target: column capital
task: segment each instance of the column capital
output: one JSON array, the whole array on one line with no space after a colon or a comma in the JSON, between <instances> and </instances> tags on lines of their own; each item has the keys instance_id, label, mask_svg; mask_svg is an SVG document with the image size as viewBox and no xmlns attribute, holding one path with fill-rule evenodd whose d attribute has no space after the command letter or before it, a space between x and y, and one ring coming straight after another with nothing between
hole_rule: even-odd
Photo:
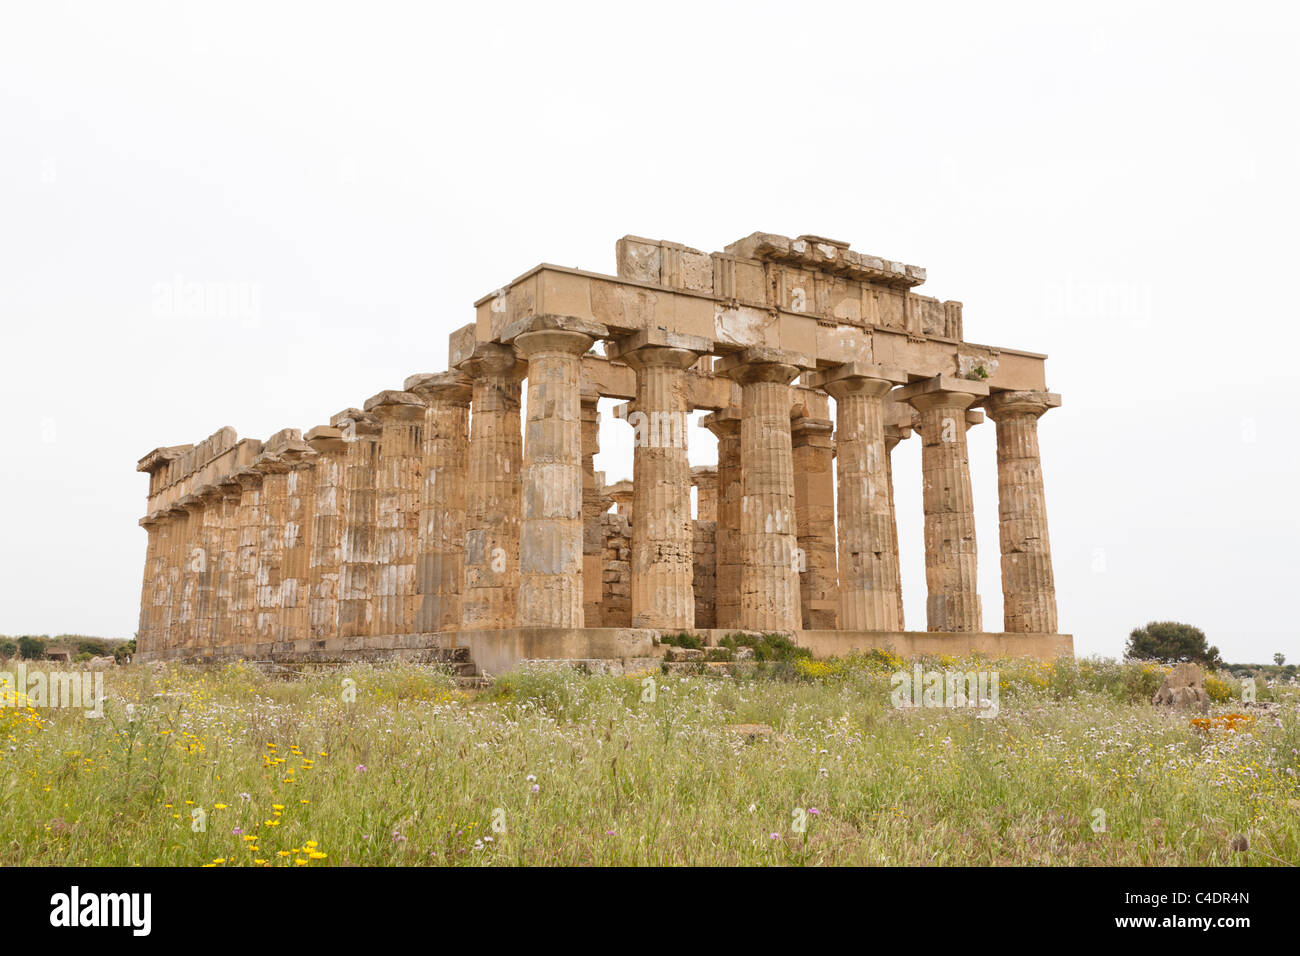
<instances>
[{"instance_id":1,"label":"column capital","mask_svg":"<svg viewBox=\"0 0 1300 956\"><path fill-rule=\"evenodd\" d=\"M931 378L911 383L899 389L895 394L896 399L907 403L919 411L937 407L967 408L989 395L989 386L983 382L963 379L947 374L940 374Z\"/></svg>"},{"instance_id":2,"label":"column capital","mask_svg":"<svg viewBox=\"0 0 1300 956\"><path fill-rule=\"evenodd\" d=\"M523 380L527 372L526 363L520 361L514 349L510 346L495 342L480 342L475 345L471 354L455 363L456 368L477 380L496 380L506 383L514 384Z\"/></svg>"},{"instance_id":3,"label":"column capital","mask_svg":"<svg viewBox=\"0 0 1300 956\"><path fill-rule=\"evenodd\" d=\"M718 483L718 476L717 467L712 465L704 465L702 466L693 466L690 470L691 481L692 485L702 489L716 488Z\"/></svg>"},{"instance_id":4,"label":"column capital","mask_svg":"<svg viewBox=\"0 0 1300 956\"><path fill-rule=\"evenodd\" d=\"M803 372L816 369L815 359L811 355L762 346L754 346L723 356L715 365L714 373L731 379L742 385L765 382L788 385Z\"/></svg>"},{"instance_id":5,"label":"column capital","mask_svg":"<svg viewBox=\"0 0 1300 956\"><path fill-rule=\"evenodd\" d=\"M346 443L342 429L327 425L313 427L304 436L305 440L318 454L327 455L336 455L346 451Z\"/></svg>"},{"instance_id":6,"label":"column capital","mask_svg":"<svg viewBox=\"0 0 1300 956\"><path fill-rule=\"evenodd\" d=\"M472 391L472 378L458 369L440 373L419 373L408 377L404 382L403 387L405 391L416 395L427 404L451 405L468 407L471 401Z\"/></svg>"},{"instance_id":7,"label":"column capital","mask_svg":"<svg viewBox=\"0 0 1300 956\"><path fill-rule=\"evenodd\" d=\"M799 416L791 419L791 433L793 446L799 446L816 444L826 447L831 447L831 440L834 429L833 423L827 419L822 419Z\"/></svg>"},{"instance_id":8,"label":"column capital","mask_svg":"<svg viewBox=\"0 0 1300 956\"><path fill-rule=\"evenodd\" d=\"M368 398L364 404L364 410L374 415L382 421L414 420L422 418L425 404L419 395L406 391L384 390Z\"/></svg>"},{"instance_id":9,"label":"column capital","mask_svg":"<svg viewBox=\"0 0 1300 956\"><path fill-rule=\"evenodd\" d=\"M864 394L870 396L882 396L890 391L895 385L905 385L907 381L906 373L900 369L863 362L852 362L817 371L806 377L805 385L826 391L838 400L850 394Z\"/></svg>"},{"instance_id":10,"label":"column capital","mask_svg":"<svg viewBox=\"0 0 1300 956\"><path fill-rule=\"evenodd\" d=\"M549 352L557 352L581 355L588 351L595 340L607 337L609 333L607 326L592 320L572 316L552 314L531 315L516 321L504 328L499 337L502 343L513 344L518 351L526 356Z\"/></svg>"},{"instance_id":11,"label":"column capital","mask_svg":"<svg viewBox=\"0 0 1300 956\"><path fill-rule=\"evenodd\" d=\"M637 370L649 367L664 367L686 369L697 363L701 356L712 353L713 343L702 337L678 333L658 328L641 329L630 335L610 340L606 347L607 358L620 360Z\"/></svg>"},{"instance_id":12,"label":"column capital","mask_svg":"<svg viewBox=\"0 0 1300 956\"><path fill-rule=\"evenodd\" d=\"M1027 415L1037 418L1052 408L1061 407L1061 395L1045 391L1020 390L1018 391L1004 391L992 393L982 404L984 411L995 421Z\"/></svg>"},{"instance_id":13,"label":"column capital","mask_svg":"<svg viewBox=\"0 0 1300 956\"><path fill-rule=\"evenodd\" d=\"M741 422L741 410L731 406L708 414L702 417L699 422L700 426L708 429L718 438L738 434Z\"/></svg>"}]
</instances>

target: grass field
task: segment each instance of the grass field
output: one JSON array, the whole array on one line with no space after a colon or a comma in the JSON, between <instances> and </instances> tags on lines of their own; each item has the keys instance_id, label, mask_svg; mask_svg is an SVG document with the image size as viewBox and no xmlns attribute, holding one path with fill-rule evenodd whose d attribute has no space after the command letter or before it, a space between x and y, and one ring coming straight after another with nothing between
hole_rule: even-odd
<instances>
[{"instance_id":1,"label":"grass field","mask_svg":"<svg viewBox=\"0 0 1300 956\"><path fill-rule=\"evenodd\" d=\"M578 864L1008 864L1031 865L1154 864L1272 865L1300 863L1300 691L1260 687L1259 697L1277 704L1246 711L1255 719L1202 721L1154 710L1147 702L1163 674L1158 666L1097 661L928 661L926 667L997 670L1001 712L987 720L966 709L891 706L891 674L905 664L881 655L836 662L799 661L752 678L646 675L588 677L569 670L517 671L484 690L464 692L444 671L414 665L358 666L285 677L240 664L214 669L134 666L105 673L104 718L87 718L81 710L0 707L0 864L276 866ZM1243 711L1236 683L1210 681L1216 715Z\"/></svg>"}]
</instances>

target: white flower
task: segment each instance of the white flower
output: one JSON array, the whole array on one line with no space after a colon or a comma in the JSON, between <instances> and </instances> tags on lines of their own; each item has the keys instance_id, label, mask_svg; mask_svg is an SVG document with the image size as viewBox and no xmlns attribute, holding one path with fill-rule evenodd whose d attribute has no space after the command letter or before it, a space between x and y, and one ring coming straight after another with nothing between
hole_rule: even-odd
<instances>
[{"instance_id":1,"label":"white flower","mask_svg":"<svg viewBox=\"0 0 1300 956\"><path fill-rule=\"evenodd\" d=\"M529 774L525 777L527 782L535 782L537 778L534 774Z\"/></svg>"}]
</instances>

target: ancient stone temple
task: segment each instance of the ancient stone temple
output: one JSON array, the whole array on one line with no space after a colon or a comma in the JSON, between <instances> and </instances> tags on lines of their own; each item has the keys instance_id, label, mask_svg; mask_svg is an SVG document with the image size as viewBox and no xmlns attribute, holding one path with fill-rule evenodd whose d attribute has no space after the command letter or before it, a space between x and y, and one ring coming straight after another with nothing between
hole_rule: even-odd
<instances>
[{"instance_id":1,"label":"ancient stone temple","mask_svg":"<svg viewBox=\"0 0 1300 956\"><path fill-rule=\"evenodd\" d=\"M198 444L155 448L138 463L151 478L144 526L148 534L138 645L143 659L335 660L384 656L423 657L468 650L478 667L493 674L530 659L624 661L656 657L660 635L691 631L711 642L733 631L784 632L820 656L887 646L900 653L1070 654L1073 642L1058 627L1037 428L1040 415L1061 403L1045 386L1044 355L965 341L961 303L920 296L925 270L853 251L844 241L755 233L711 255L671 242L626 237L618 241L616 277L541 264L476 303L475 320L450 336L449 371L417 374L304 432L288 428L260 442L224 428ZM987 416L996 424L1003 630L987 632L977 584L977 551L966 433ZM891 452L915 434L921 449L923 494L927 602L924 632L904 623ZM614 413L634 435L633 480L607 485L595 468L602 398L623 400ZM717 438L718 465L693 468L688 459L690 412Z\"/></svg>"}]
</instances>

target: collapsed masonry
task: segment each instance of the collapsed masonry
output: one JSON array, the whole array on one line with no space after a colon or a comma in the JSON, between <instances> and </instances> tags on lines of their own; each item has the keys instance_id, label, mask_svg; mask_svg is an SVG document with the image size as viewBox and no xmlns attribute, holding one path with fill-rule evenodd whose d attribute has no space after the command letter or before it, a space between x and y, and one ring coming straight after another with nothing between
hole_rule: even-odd
<instances>
[{"instance_id":1,"label":"collapsed masonry","mask_svg":"<svg viewBox=\"0 0 1300 956\"><path fill-rule=\"evenodd\" d=\"M655 655L654 634L683 631L782 631L823 654L888 645L897 651L1070 654L1072 639L1058 633L1036 420L1061 400L1045 388L1044 355L964 342L961 304L917 295L925 270L852 252L846 242L756 233L711 255L671 243L626 237L617 243L618 277L541 264L477 303L476 321L451 335L449 372L415 375L305 433L287 428L261 443L224 428L199 444L154 449L138 463L150 476L147 549L138 648L147 659L343 659L471 648L476 662L497 672L521 659L630 659ZM987 415L996 422L1004 631L983 632L966 432ZM904 631L890 452L915 432L922 442L928 634ZM608 486L594 469L601 398L626 399L615 413L635 430L633 480ZM687 458L687 415L698 408L718 442L717 469L692 469ZM691 518L691 485L698 489L698 519Z\"/></svg>"}]
</instances>

